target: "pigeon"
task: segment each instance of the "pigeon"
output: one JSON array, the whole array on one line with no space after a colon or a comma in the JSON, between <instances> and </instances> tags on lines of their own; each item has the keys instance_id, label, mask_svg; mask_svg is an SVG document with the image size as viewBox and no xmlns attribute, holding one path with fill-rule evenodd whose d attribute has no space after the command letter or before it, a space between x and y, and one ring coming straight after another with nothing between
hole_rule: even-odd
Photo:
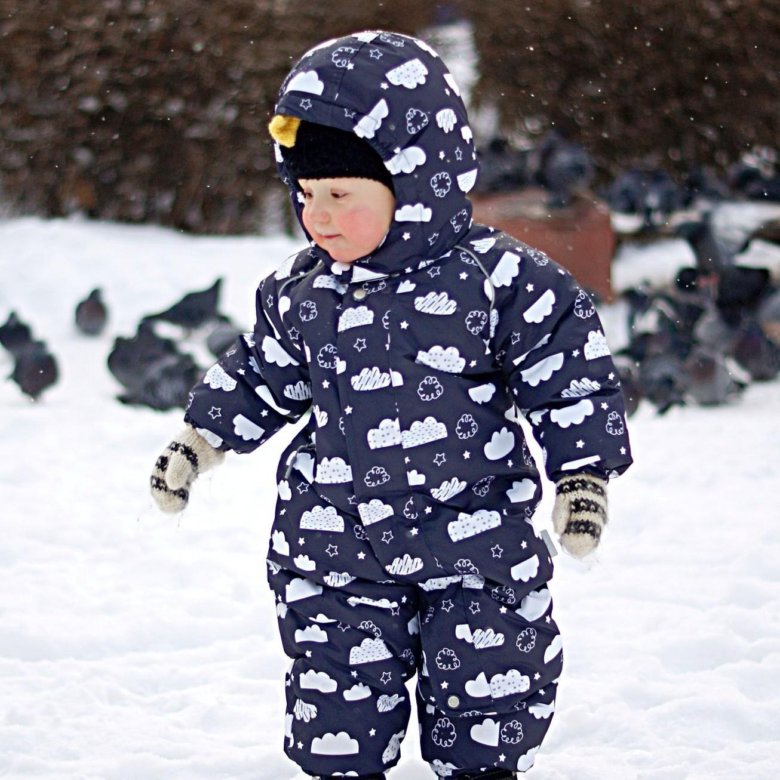
<instances>
[{"instance_id":1,"label":"pigeon","mask_svg":"<svg viewBox=\"0 0 780 780\"><path fill-rule=\"evenodd\" d=\"M768 269L736 265L722 268L718 275L717 297L714 303L724 319L728 324L737 327L744 317L753 314L762 301L771 291L771 275Z\"/></svg>"},{"instance_id":2,"label":"pigeon","mask_svg":"<svg viewBox=\"0 0 780 780\"><path fill-rule=\"evenodd\" d=\"M569 205L574 194L588 189L593 181L595 168L591 157L582 145L569 141L560 131L550 130L541 140L532 156L536 181L550 191L549 205L553 208L562 208Z\"/></svg>"},{"instance_id":3,"label":"pigeon","mask_svg":"<svg viewBox=\"0 0 780 780\"><path fill-rule=\"evenodd\" d=\"M746 385L733 376L723 355L717 352L697 346L691 352L682 366L686 376L685 395L699 405L707 406L724 404L735 399L744 389Z\"/></svg>"},{"instance_id":4,"label":"pigeon","mask_svg":"<svg viewBox=\"0 0 780 780\"><path fill-rule=\"evenodd\" d=\"M620 379L620 385L623 396L626 413L629 417L633 416L636 412L640 404L642 396L638 364L627 356L617 354L613 356L614 363Z\"/></svg>"},{"instance_id":5,"label":"pigeon","mask_svg":"<svg viewBox=\"0 0 780 780\"><path fill-rule=\"evenodd\" d=\"M42 393L57 382L59 376L58 365L55 357L49 351L45 343L41 341L31 341L15 355L15 362L14 369L10 377L20 388L27 395L34 401L37 401Z\"/></svg>"},{"instance_id":6,"label":"pigeon","mask_svg":"<svg viewBox=\"0 0 780 780\"><path fill-rule=\"evenodd\" d=\"M149 321L159 320L179 326L189 331L194 330L215 319L221 319L217 311L222 278L218 278L208 289L187 293L180 300L164 311L144 317L144 320Z\"/></svg>"},{"instance_id":7,"label":"pigeon","mask_svg":"<svg viewBox=\"0 0 780 780\"><path fill-rule=\"evenodd\" d=\"M179 352L173 340L161 337L156 334L151 323L143 320L138 326L136 334L133 338L117 337L107 359L107 364L110 372L125 388L132 389L137 387L142 381L148 367L160 359L165 357L178 355Z\"/></svg>"},{"instance_id":8,"label":"pigeon","mask_svg":"<svg viewBox=\"0 0 780 780\"><path fill-rule=\"evenodd\" d=\"M185 408L188 399L189 391L202 375L202 371L189 354L167 354L146 365L136 384L117 398L120 402L130 405L143 405L155 410L165 411L175 408Z\"/></svg>"},{"instance_id":9,"label":"pigeon","mask_svg":"<svg viewBox=\"0 0 780 780\"><path fill-rule=\"evenodd\" d=\"M696 259L696 269L701 273L708 273L717 272L733 263L733 256L715 233L709 214L705 214L699 221L689 221L678 224L675 229L676 235L687 241Z\"/></svg>"},{"instance_id":10,"label":"pigeon","mask_svg":"<svg viewBox=\"0 0 780 780\"><path fill-rule=\"evenodd\" d=\"M780 346L770 339L756 319L752 318L744 322L730 348L729 352L740 367L745 370L754 381L769 381L780 375Z\"/></svg>"},{"instance_id":11,"label":"pigeon","mask_svg":"<svg viewBox=\"0 0 780 780\"><path fill-rule=\"evenodd\" d=\"M99 287L91 291L88 297L78 303L75 312L75 323L78 330L85 335L94 336L101 334L105 327L107 320L107 309L102 297L102 292Z\"/></svg>"},{"instance_id":12,"label":"pigeon","mask_svg":"<svg viewBox=\"0 0 780 780\"><path fill-rule=\"evenodd\" d=\"M27 324L20 320L15 311L12 311L4 324L0 326L0 344L13 355L28 347L32 342L32 333L30 328Z\"/></svg>"},{"instance_id":13,"label":"pigeon","mask_svg":"<svg viewBox=\"0 0 780 780\"><path fill-rule=\"evenodd\" d=\"M633 168L620 174L603 190L602 195L612 211L618 214L637 215L637 225L633 225L634 232L655 233L662 227L666 225L671 215L684 207L687 197L685 190L673 180L667 172L661 169L645 169Z\"/></svg>"},{"instance_id":14,"label":"pigeon","mask_svg":"<svg viewBox=\"0 0 780 780\"><path fill-rule=\"evenodd\" d=\"M240 336L242 331L225 318L225 320L218 323L210 333L206 336L206 345L211 354L215 357L219 358Z\"/></svg>"},{"instance_id":15,"label":"pigeon","mask_svg":"<svg viewBox=\"0 0 780 780\"><path fill-rule=\"evenodd\" d=\"M760 305L757 314L757 320L765 335L775 344L780 348L780 290L775 290L764 299Z\"/></svg>"},{"instance_id":16,"label":"pigeon","mask_svg":"<svg viewBox=\"0 0 780 780\"><path fill-rule=\"evenodd\" d=\"M521 151L515 150L507 139L500 137L495 137L481 149L479 154L480 166L480 175L478 179L475 194L502 192L516 190L528 184L529 177L528 170L528 151Z\"/></svg>"},{"instance_id":17,"label":"pigeon","mask_svg":"<svg viewBox=\"0 0 780 780\"><path fill-rule=\"evenodd\" d=\"M639 379L642 395L656 407L659 414L664 414L675 405L685 405L685 395L687 388L687 379L681 358L668 354L654 354L642 361L639 370Z\"/></svg>"}]
</instances>

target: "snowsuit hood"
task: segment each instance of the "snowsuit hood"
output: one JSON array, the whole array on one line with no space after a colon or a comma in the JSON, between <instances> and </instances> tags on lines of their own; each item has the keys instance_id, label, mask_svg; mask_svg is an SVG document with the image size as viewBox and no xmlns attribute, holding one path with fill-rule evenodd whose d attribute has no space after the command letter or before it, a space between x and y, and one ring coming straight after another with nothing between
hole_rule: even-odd
<instances>
[{"instance_id":1,"label":"snowsuit hood","mask_svg":"<svg viewBox=\"0 0 780 780\"><path fill-rule=\"evenodd\" d=\"M467 194L476 182L478 167L472 134L458 85L436 52L422 40L394 33L370 30L331 40L309 50L295 65L281 87L275 113L354 132L377 151L392 175L397 207L386 239L372 254L350 265L334 262L325 251L313 245L312 250L344 282L361 282L414 270L430 258L439 257L457 244L470 227L472 210ZM290 189L293 204L301 224L302 203L297 185L287 171L278 143L275 150L280 176Z\"/></svg>"}]
</instances>

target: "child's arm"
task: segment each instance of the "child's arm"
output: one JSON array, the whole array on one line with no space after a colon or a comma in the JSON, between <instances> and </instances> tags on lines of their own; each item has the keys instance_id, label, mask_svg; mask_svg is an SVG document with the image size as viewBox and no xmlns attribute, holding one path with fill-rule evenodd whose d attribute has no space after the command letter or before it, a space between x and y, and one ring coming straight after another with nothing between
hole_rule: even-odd
<instances>
[{"instance_id":1,"label":"child's arm","mask_svg":"<svg viewBox=\"0 0 780 780\"><path fill-rule=\"evenodd\" d=\"M546 474L554 482L578 472L586 472L605 479L623 472L632 463L623 398L618 375L610 355L602 325L591 300L569 273L539 253L545 264L539 265L529 257L524 257L511 289L498 301L499 317L495 336L498 356L516 405L531 424L534 436L543 449Z\"/></svg>"},{"instance_id":2,"label":"child's arm","mask_svg":"<svg viewBox=\"0 0 780 780\"><path fill-rule=\"evenodd\" d=\"M592 303L569 273L539 253L522 259L515 283L500 300L496 340L502 366L516 404L531 425L534 436L542 447L547 477L556 484L555 527L566 550L579 557L595 549L607 519L606 487L608 478L622 473L632 463L623 398L618 376L606 344L603 327Z\"/></svg>"},{"instance_id":3,"label":"child's arm","mask_svg":"<svg viewBox=\"0 0 780 780\"><path fill-rule=\"evenodd\" d=\"M253 333L243 335L206 373L202 381L192 388L185 416L186 428L166 449L157 461L151 480L153 497L163 511L175 512L185 508L189 495L189 487L198 474L221 461L224 452L230 450L241 453L253 451L285 425L300 418L311 406L311 389L305 356L284 325L279 304L279 279L270 275L261 283L256 296L257 319Z\"/></svg>"}]
</instances>

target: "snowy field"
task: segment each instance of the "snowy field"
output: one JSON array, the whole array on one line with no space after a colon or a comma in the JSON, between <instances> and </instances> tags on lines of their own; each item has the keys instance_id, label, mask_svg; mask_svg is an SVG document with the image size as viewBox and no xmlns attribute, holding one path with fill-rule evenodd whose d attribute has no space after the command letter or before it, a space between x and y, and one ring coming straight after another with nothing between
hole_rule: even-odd
<instances>
[{"instance_id":1,"label":"snowy field","mask_svg":"<svg viewBox=\"0 0 780 780\"><path fill-rule=\"evenodd\" d=\"M265 582L264 559L275 491L274 462L289 436L284 432L253 456L234 456L195 486L191 507L178 519L157 513L147 492L148 475L158 453L180 426L181 413L123 407L113 398L120 389L104 365L116 335L132 336L139 316L165 308L187 291L204 288L223 275L223 310L241 325L251 325L255 283L299 244L280 238L194 238L158 228L16 218L0 223L0 323L14 308L50 346L60 361L61 381L34 406L9 381L0 383L0 778L65 780L290 780L302 777L282 753L284 657L278 642L272 600ZM674 409L661 418L646 404L631 421L635 466L611 487L611 522L596 560L584 565L560 554L553 589L567 657L555 719L529 778L544 780L775 780L780 774L780 549L779 510L780 382L751 386L738 403L727 407ZM614 271L623 286L638 278L664 275L692 258L677 241L659 250L620 254ZM73 327L73 306L95 286L102 286L112 314L106 334L90 341ZM413 725L403 745L404 757L390 778L416 780L433 777L420 759ZM619 310L603 311L612 346L621 338ZM547 491L537 521L547 526L552 497ZM13 364L3 352L0 371L7 376Z\"/></svg>"}]
</instances>

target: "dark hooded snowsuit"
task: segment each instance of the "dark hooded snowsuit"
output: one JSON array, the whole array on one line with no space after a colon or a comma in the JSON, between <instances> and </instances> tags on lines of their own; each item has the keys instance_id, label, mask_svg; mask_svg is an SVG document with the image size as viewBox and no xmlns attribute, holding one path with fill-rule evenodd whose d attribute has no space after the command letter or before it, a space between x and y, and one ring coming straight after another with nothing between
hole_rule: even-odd
<instances>
[{"instance_id":1,"label":"dark hooded snowsuit","mask_svg":"<svg viewBox=\"0 0 780 780\"><path fill-rule=\"evenodd\" d=\"M541 253L494 229L472 224L469 199L478 167L467 116L455 82L437 55L423 41L374 31L327 42L305 54L282 86L276 112L356 132L379 152L393 176L397 210L386 239L372 255L351 265L337 263L312 244L259 284L256 326L194 387L186 417L215 447L250 453L287 423L311 414L283 456L278 473L278 502L267 560L285 650L294 660L289 672L286 753L309 774L381 772L396 763L411 709L405 682L416 672L422 755L441 777L480 767L529 768L550 722L563 655L547 586L553 563L530 521L541 494L540 477L523 437L518 415L527 417L543 449L549 478L585 469L606 477L622 472L631 463L621 393L595 307L569 274Z\"/></svg>"}]
</instances>

